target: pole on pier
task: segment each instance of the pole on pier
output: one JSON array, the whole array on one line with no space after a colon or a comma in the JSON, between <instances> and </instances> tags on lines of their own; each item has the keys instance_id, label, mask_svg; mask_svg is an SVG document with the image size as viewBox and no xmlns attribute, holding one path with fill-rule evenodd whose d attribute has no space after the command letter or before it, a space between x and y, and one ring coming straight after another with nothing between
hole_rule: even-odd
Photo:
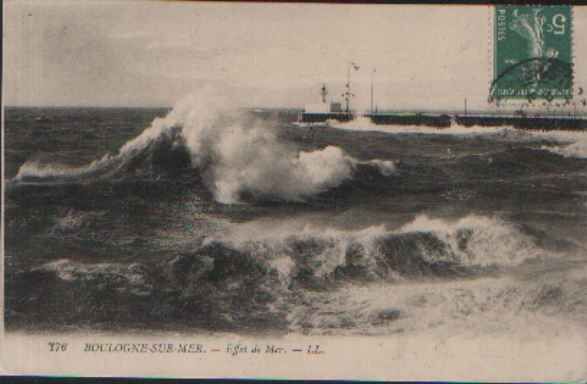
<instances>
[{"instance_id":1,"label":"pole on pier","mask_svg":"<svg viewBox=\"0 0 587 384\"><path fill-rule=\"evenodd\" d=\"M360 67L355 63L354 62L350 62L348 63L347 72L347 80L345 88L345 93L344 91L343 95L345 102L345 109L347 114L350 113L350 98L354 96L351 91L351 70L354 70L353 69L358 71Z\"/></svg>"},{"instance_id":2,"label":"pole on pier","mask_svg":"<svg viewBox=\"0 0 587 384\"><path fill-rule=\"evenodd\" d=\"M322 103L326 103L327 102L326 98L328 94L328 92L325 84L324 83L321 89L321 95Z\"/></svg>"},{"instance_id":3,"label":"pole on pier","mask_svg":"<svg viewBox=\"0 0 587 384\"><path fill-rule=\"evenodd\" d=\"M467 109L467 98L465 98L464 101L464 113L466 116L468 112Z\"/></svg>"},{"instance_id":4,"label":"pole on pier","mask_svg":"<svg viewBox=\"0 0 587 384\"><path fill-rule=\"evenodd\" d=\"M373 106L374 104L374 75L376 71L376 68L374 68L371 74L371 78L370 97L370 113L373 114L374 112Z\"/></svg>"},{"instance_id":5,"label":"pole on pier","mask_svg":"<svg viewBox=\"0 0 587 384\"><path fill-rule=\"evenodd\" d=\"M350 109L350 76L351 66L350 62L347 68L347 79L345 92L344 97L345 95L345 109L346 113L349 113Z\"/></svg>"}]
</instances>

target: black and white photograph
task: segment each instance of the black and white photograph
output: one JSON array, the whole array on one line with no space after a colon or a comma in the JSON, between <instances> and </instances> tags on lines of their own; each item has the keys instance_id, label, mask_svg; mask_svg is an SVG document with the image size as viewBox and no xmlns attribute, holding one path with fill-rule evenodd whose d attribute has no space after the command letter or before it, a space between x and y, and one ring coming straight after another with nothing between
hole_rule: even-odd
<instances>
[{"instance_id":1,"label":"black and white photograph","mask_svg":"<svg viewBox=\"0 0 587 384\"><path fill-rule=\"evenodd\" d=\"M18 374L103 375L167 377L492 381L577 381L587 379L587 44L587 7L564 5L321 4L172 1L11 1L4 1L2 108L3 124L3 371Z\"/></svg>"}]
</instances>

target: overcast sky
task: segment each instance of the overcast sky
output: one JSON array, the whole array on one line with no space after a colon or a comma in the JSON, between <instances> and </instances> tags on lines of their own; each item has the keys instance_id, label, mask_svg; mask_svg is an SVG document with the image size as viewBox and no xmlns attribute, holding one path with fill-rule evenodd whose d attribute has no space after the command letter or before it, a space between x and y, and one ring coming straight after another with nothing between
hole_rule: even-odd
<instances>
[{"instance_id":1,"label":"overcast sky","mask_svg":"<svg viewBox=\"0 0 587 384\"><path fill-rule=\"evenodd\" d=\"M187 94L209 84L240 99L245 106L299 106L320 101L319 89L323 82L329 86L332 95L340 95L346 74L347 63L351 60L360 65L359 71L353 73L357 107L368 106L370 77L374 67L376 102L380 108L462 108L466 96L471 108L486 108L489 84L491 80L491 18L494 10L489 6L474 6L275 4L254 4L141 1L126 2L82 1L68 2L41 0L35 2L14 0L5 3L4 85L5 105L170 106ZM575 44L577 81L587 79L587 44ZM587 8L575 9L575 36L587 36Z\"/></svg>"}]
</instances>

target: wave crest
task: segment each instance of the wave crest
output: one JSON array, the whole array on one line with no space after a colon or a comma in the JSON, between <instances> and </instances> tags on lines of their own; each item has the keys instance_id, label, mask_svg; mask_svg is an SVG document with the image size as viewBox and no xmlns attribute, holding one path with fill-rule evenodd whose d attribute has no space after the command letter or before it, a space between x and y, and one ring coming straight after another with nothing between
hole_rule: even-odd
<instances>
[{"instance_id":1,"label":"wave crest","mask_svg":"<svg viewBox=\"0 0 587 384\"><path fill-rule=\"evenodd\" d=\"M165 118L158 118L137 137L124 144L116 155L107 155L84 167L71 167L55 164L43 164L28 162L21 167L13 182L91 182L99 179L172 175L176 175L178 170L188 166L195 169L216 200L222 203L236 203L245 200L272 200L301 201L335 187L352 178L358 166L366 166L377 170L383 177L392 175L395 171L395 164L389 160L360 161L351 157L338 147L330 146L310 151L302 151L280 140L277 128L255 118L208 89L183 99Z\"/></svg>"},{"instance_id":2,"label":"wave crest","mask_svg":"<svg viewBox=\"0 0 587 384\"><path fill-rule=\"evenodd\" d=\"M518 265L526 260L544 256L546 252L536 244L534 238L512 224L497 218L471 215L456 221L419 216L409 223L396 230L389 230L382 226L370 227L360 231L345 231L333 229L321 229L308 226L299 231L281 231L270 228L239 228L222 238L208 240L250 255L258 259L277 263L281 272L294 282L309 286L319 286L325 282L350 279L369 280L391 280L430 277L446 277L476 273L484 270Z\"/></svg>"}]
</instances>

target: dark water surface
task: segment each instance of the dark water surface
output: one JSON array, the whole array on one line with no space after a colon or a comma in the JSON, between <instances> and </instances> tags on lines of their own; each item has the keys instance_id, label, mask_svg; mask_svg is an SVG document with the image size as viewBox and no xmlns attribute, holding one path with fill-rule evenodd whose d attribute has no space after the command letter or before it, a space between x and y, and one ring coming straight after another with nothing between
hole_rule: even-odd
<instances>
[{"instance_id":1,"label":"dark water surface","mask_svg":"<svg viewBox=\"0 0 587 384\"><path fill-rule=\"evenodd\" d=\"M185 106L163 121L169 109L43 109L7 108L5 117L6 257L6 321L10 329L155 329L252 332L293 332L325 334L387 334L441 327L473 327L482 333L497 323L506 328L529 314L570 323L587 323L587 133L530 133L507 128L453 127L443 130L414 127L376 127L357 121L335 127L292 125L287 114L256 117L246 112L214 112Z\"/></svg>"}]
</instances>

